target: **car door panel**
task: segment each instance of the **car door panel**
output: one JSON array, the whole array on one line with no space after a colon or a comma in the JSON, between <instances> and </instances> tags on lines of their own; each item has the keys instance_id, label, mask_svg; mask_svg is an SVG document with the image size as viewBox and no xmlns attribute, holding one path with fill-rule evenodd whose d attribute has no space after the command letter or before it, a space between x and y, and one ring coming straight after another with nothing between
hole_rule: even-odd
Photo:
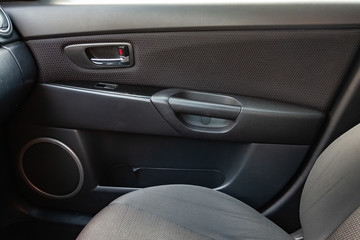
<instances>
[{"instance_id":1,"label":"car door panel","mask_svg":"<svg viewBox=\"0 0 360 240\"><path fill-rule=\"evenodd\" d=\"M301 178L311 160L318 142L335 111L334 103L340 101L348 75L357 56L360 39L360 31L351 25L360 22L358 15L352 14L360 6L348 4L337 8L334 4L300 5L265 4L259 8L257 4L181 5L62 5L30 4L7 4L6 8L37 64L39 74L37 83L27 101L12 119L9 139L20 187L28 199L43 207L94 214L118 196L140 188L166 184L193 184L212 188L226 193L271 216L287 231L295 231L299 224L295 211L299 198L300 185L285 202L276 201ZM26 152L28 148L37 149L30 143L42 140L61 143L79 159L84 180L79 191L69 197L54 197L39 190L46 188L46 173L52 170L39 167L35 159L52 156L48 150L32 150L31 154ZM67 55L65 48L77 44L115 43L130 43L133 49L134 66L126 68L82 68ZM78 180L59 175L55 185ZM293 218L288 223L282 216L290 207ZM38 173L40 181L37 186L28 179ZM298 8L306 9L300 18ZM39 21L39 16L46 17L48 21ZM57 21L61 15L64 21Z\"/></svg>"}]
</instances>

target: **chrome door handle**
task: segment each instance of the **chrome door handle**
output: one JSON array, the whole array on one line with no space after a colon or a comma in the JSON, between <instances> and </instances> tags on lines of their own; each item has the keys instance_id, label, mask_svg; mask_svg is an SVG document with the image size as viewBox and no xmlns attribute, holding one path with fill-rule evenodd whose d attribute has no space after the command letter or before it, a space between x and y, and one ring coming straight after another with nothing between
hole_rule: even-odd
<instances>
[{"instance_id":1,"label":"chrome door handle","mask_svg":"<svg viewBox=\"0 0 360 240\"><path fill-rule=\"evenodd\" d=\"M91 62L97 65L114 66L121 65L125 65L125 66L130 64L130 58L128 57L124 57L120 56L122 57L116 58L103 59L101 58L90 58Z\"/></svg>"},{"instance_id":2,"label":"chrome door handle","mask_svg":"<svg viewBox=\"0 0 360 240\"><path fill-rule=\"evenodd\" d=\"M111 43L100 43L80 44L70 45L65 47L64 50L66 54L72 62L81 67L88 68L123 68L130 67L134 65L134 57L132 45L130 43L122 42L113 42Z\"/></svg>"}]
</instances>

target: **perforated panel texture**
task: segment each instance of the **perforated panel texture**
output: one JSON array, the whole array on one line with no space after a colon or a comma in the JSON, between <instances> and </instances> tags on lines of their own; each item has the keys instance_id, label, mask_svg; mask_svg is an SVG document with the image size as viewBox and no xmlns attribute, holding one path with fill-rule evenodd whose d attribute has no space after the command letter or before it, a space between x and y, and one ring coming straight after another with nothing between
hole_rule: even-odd
<instances>
[{"instance_id":1,"label":"perforated panel texture","mask_svg":"<svg viewBox=\"0 0 360 240\"><path fill-rule=\"evenodd\" d=\"M349 66L354 57L358 47L360 37L359 30L241 30L237 31L204 31L182 32L143 33L104 35L33 40L27 42L38 62L41 82L70 81L76 80L91 81L101 81L172 88L182 88L263 98L302 105L321 110L327 109ZM129 42L134 46L135 66L127 69L87 69L79 67L70 61L63 51L64 47L71 44L88 43L98 42Z\"/></svg>"}]
</instances>

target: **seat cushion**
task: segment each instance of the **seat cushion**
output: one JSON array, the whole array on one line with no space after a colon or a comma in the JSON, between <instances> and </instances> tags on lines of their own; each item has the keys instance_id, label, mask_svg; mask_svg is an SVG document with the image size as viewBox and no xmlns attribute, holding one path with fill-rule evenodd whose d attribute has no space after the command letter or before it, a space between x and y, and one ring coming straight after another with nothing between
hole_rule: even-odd
<instances>
[{"instance_id":1,"label":"seat cushion","mask_svg":"<svg viewBox=\"0 0 360 240\"><path fill-rule=\"evenodd\" d=\"M153 187L135 191L118 198L97 214L81 232L78 239L252 239L261 240L265 239L292 240L290 236L280 228L255 210L236 199L225 194L209 189L201 187L186 185L168 185L164 186Z\"/></svg>"}]
</instances>

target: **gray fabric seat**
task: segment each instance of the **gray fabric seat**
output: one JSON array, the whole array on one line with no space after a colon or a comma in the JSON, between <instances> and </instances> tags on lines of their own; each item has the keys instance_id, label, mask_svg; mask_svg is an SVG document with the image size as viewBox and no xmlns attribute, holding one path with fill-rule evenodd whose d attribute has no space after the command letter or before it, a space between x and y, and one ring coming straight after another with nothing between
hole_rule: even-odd
<instances>
[{"instance_id":1,"label":"gray fabric seat","mask_svg":"<svg viewBox=\"0 0 360 240\"><path fill-rule=\"evenodd\" d=\"M292 239L287 233L255 210L238 200L217 191L200 187L185 185L168 185L139 190L125 195L117 199L95 216L79 235L78 239L250 239L263 240L268 239L281 240ZM318 159L311 172L305 185L301 201L300 214L305 240L337 239L336 240L360 239L360 124L340 137L325 150Z\"/></svg>"},{"instance_id":2,"label":"gray fabric seat","mask_svg":"<svg viewBox=\"0 0 360 240\"><path fill-rule=\"evenodd\" d=\"M119 198L114 201L97 215L90 222L80 235L78 239L240 239L270 239L287 240L291 239L285 232L269 220L247 205L227 195L207 188L184 185L169 185L144 189L133 192Z\"/></svg>"}]
</instances>

